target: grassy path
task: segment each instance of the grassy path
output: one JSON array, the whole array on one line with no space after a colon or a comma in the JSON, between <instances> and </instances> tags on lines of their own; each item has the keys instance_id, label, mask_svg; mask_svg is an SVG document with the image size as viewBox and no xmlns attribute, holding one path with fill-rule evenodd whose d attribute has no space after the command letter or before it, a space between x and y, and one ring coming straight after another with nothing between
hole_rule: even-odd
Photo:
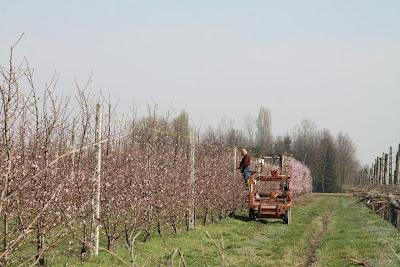
<instances>
[{"instance_id":1,"label":"grassy path","mask_svg":"<svg viewBox=\"0 0 400 267\"><path fill-rule=\"evenodd\" d=\"M197 227L195 231L182 233L170 238L153 238L148 243L137 242L137 263L141 266L165 266L174 250L178 248L182 251L187 266L219 266L223 264L227 266L355 266L351 263L360 262L367 263L371 266L400 266L400 262L396 257L389 245L400 254L400 233L388 223L384 221L360 204L353 205L354 199L347 196L308 195L296 203L292 213L293 219L291 225L284 225L279 221L247 221L242 217L230 218L213 225ZM52 266L119 266L118 260L104 253L96 259L91 259L84 263L80 262L65 251L53 257ZM125 245L121 244L113 250L120 256L128 261L128 254ZM222 249L219 250L214 242L207 236L206 231Z\"/></svg>"},{"instance_id":2,"label":"grassy path","mask_svg":"<svg viewBox=\"0 0 400 267\"><path fill-rule=\"evenodd\" d=\"M400 266L400 261L391 249L391 246L399 255L400 251L400 233L392 226L387 222L383 220L361 204L353 205L349 199L339 197L336 201L337 210L335 218L328 228L319 250L318 257L321 266L348 266L351 261L356 262L365 262L372 266Z\"/></svg>"}]
</instances>

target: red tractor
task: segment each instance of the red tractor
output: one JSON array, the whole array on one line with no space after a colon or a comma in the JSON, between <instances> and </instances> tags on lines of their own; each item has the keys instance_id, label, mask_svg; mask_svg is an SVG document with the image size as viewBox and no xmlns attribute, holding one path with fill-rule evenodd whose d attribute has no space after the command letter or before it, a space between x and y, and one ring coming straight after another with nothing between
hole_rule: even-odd
<instances>
[{"instance_id":1,"label":"red tractor","mask_svg":"<svg viewBox=\"0 0 400 267\"><path fill-rule=\"evenodd\" d=\"M289 190L290 176L280 174L280 170L283 170L283 162L284 156L280 156L278 157L264 157L264 159L279 159L280 163L280 168L271 170L269 175L263 174L261 172L253 172L249 179L249 218L253 220L257 218L271 218L282 219L285 224L289 224L291 221L291 216L292 194Z\"/></svg>"}]
</instances>

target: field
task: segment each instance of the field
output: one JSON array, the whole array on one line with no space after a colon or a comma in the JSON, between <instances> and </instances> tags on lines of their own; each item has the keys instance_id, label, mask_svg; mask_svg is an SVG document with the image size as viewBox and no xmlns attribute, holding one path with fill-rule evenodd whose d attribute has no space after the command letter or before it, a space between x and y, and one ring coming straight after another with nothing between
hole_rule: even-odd
<instances>
[{"instance_id":1,"label":"field","mask_svg":"<svg viewBox=\"0 0 400 267\"><path fill-rule=\"evenodd\" d=\"M248 221L246 216L237 215L206 226L199 226L193 231L159 237L155 236L146 242L136 241L135 246L135 253L137 266L178 266L180 261L178 254L172 255L178 249L182 254L181 263L185 262L186 266L343 266L399 266L400 262L396 255L400 253L400 234L395 228L349 195L308 194L297 199L293 211L293 222L288 226L283 224L279 221ZM116 256L101 250L99 258L90 258L84 262L79 261L76 255L72 254L74 243L69 240L63 244L63 248L48 255L50 266L123 266ZM121 259L129 263L128 251L125 245L121 240L112 251Z\"/></svg>"}]
</instances>

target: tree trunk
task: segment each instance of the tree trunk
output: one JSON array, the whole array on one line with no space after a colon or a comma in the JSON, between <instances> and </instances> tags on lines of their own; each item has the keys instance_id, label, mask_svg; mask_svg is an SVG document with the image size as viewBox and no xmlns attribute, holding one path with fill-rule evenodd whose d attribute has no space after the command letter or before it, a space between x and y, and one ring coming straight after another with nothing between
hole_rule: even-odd
<instances>
[{"instance_id":1,"label":"tree trunk","mask_svg":"<svg viewBox=\"0 0 400 267\"><path fill-rule=\"evenodd\" d=\"M87 254L87 225L85 221L83 223L83 230L82 228L83 233L82 248L81 246L80 256L81 260L84 260Z\"/></svg>"},{"instance_id":2,"label":"tree trunk","mask_svg":"<svg viewBox=\"0 0 400 267\"><path fill-rule=\"evenodd\" d=\"M157 224L157 231L160 237L162 237L161 225L159 221Z\"/></svg>"},{"instance_id":3,"label":"tree trunk","mask_svg":"<svg viewBox=\"0 0 400 267\"><path fill-rule=\"evenodd\" d=\"M144 240L143 242L147 242L150 238L150 231L147 229L145 229L145 233Z\"/></svg>"},{"instance_id":4,"label":"tree trunk","mask_svg":"<svg viewBox=\"0 0 400 267\"><path fill-rule=\"evenodd\" d=\"M174 232L176 234L177 234L177 230L176 221L174 220L173 219L171 224Z\"/></svg>"},{"instance_id":5,"label":"tree trunk","mask_svg":"<svg viewBox=\"0 0 400 267\"><path fill-rule=\"evenodd\" d=\"M208 208L206 208L204 215L203 221L203 225L206 225L208 214Z\"/></svg>"},{"instance_id":6,"label":"tree trunk","mask_svg":"<svg viewBox=\"0 0 400 267\"><path fill-rule=\"evenodd\" d=\"M39 266L46 266L45 258L44 255L44 243L45 241L44 234L42 231L42 227L40 224L37 229L37 251L36 260Z\"/></svg>"}]
</instances>

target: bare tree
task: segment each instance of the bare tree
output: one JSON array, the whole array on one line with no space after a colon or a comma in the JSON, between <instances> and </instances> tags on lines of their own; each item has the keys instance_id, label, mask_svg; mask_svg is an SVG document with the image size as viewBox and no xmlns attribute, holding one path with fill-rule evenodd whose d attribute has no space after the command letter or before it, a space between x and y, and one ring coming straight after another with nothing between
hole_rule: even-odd
<instances>
[{"instance_id":1,"label":"bare tree","mask_svg":"<svg viewBox=\"0 0 400 267\"><path fill-rule=\"evenodd\" d=\"M354 177L359 167L359 165L356 159L356 147L351 139L348 134L343 133L339 133L335 140L336 146L337 157L336 164L338 178L340 182L340 188L343 193L343 185L351 182L351 178Z\"/></svg>"},{"instance_id":2,"label":"bare tree","mask_svg":"<svg viewBox=\"0 0 400 267\"><path fill-rule=\"evenodd\" d=\"M10 53L8 69L1 67L0 70L0 76L4 79L3 83L0 83L0 95L1 99L0 104L1 112L0 110L1 134L0 153L5 168L1 178L3 186L1 196L0 210L3 214L2 223L3 221L2 232L2 251L4 252L8 250L8 241L10 216L9 215L10 209L9 205L10 203L7 197L9 195L12 182L13 172L15 161L14 157L15 149L15 126L17 126L19 119L25 108L23 105L24 101L19 87L18 80L24 75L24 70L21 63L17 68L14 64L14 50L23 36L25 34L21 34L18 40L10 48ZM2 262L3 266L7 264L7 257L4 257Z\"/></svg>"},{"instance_id":3,"label":"bare tree","mask_svg":"<svg viewBox=\"0 0 400 267\"><path fill-rule=\"evenodd\" d=\"M250 116L248 115L247 115L244 120L244 133L246 136L247 142L246 146L250 147L254 147L256 142L256 120Z\"/></svg>"},{"instance_id":4,"label":"bare tree","mask_svg":"<svg viewBox=\"0 0 400 267\"><path fill-rule=\"evenodd\" d=\"M309 120L303 120L300 124L296 126L293 135L293 148L295 157L307 165L311 164L312 162L313 149L316 147L317 135L317 129L316 124Z\"/></svg>"},{"instance_id":5,"label":"bare tree","mask_svg":"<svg viewBox=\"0 0 400 267\"><path fill-rule=\"evenodd\" d=\"M288 134L284 136L277 136L274 141L274 152L275 154L292 153L292 137Z\"/></svg>"},{"instance_id":6,"label":"bare tree","mask_svg":"<svg viewBox=\"0 0 400 267\"><path fill-rule=\"evenodd\" d=\"M273 143L272 132L271 117L271 113L269 109L261 105L256 123L257 127L256 139L258 151L260 155L265 155L274 153L273 152Z\"/></svg>"}]
</instances>

